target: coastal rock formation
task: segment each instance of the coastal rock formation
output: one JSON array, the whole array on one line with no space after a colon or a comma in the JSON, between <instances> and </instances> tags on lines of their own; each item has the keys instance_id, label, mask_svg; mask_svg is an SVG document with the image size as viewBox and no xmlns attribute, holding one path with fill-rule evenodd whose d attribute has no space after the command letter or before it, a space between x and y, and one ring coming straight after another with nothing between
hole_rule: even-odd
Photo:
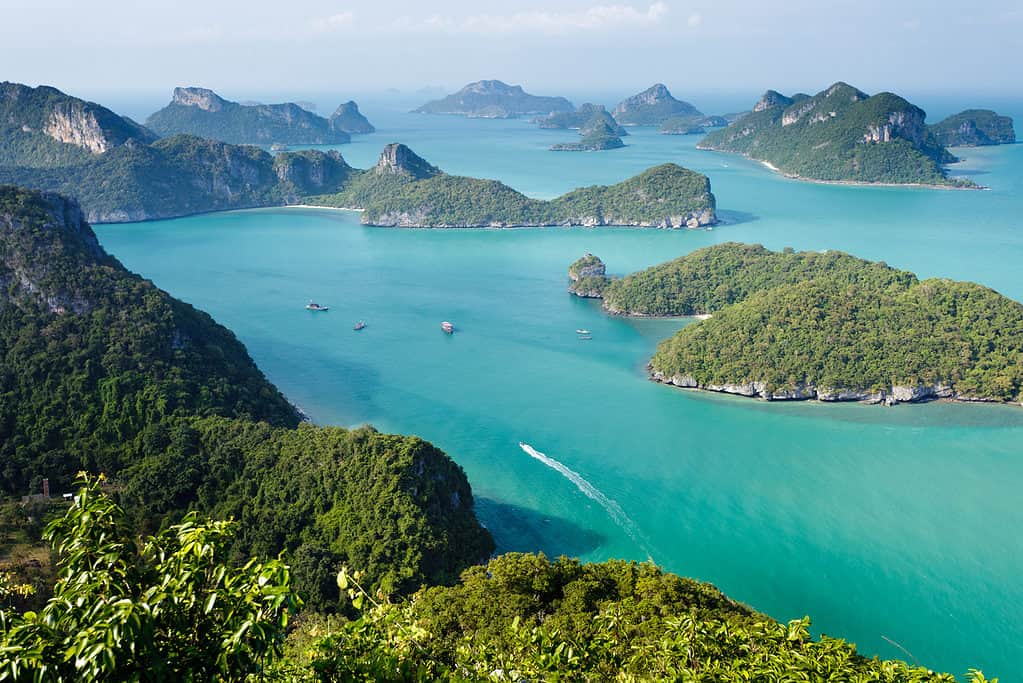
<instances>
[{"instance_id":1,"label":"coastal rock formation","mask_svg":"<svg viewBox=\"0 0 1023 683\"><path fill-rule=\"evenodd\" d=\"M481 118L512 118L522 115L573 111L574 107L568 100L562 97L535 96L525 92L520 85L510 85L498 80L481 80L467 85L457 92L441 99L428 102L413 111L417 113L444 114L455 114Z\"/></svg>"},{"instance_id":2,"label":"coastal rock formation","mask_svg":"<svg viewBox=\"0 0 1023 683\"><path fill-rule=\"evenodd\" d=\"M171 102L164 108L147 118L147 126L160 135L189 134L235 144L342 144L350 141L350 136L343 128L294 103L246 105L224 99L209 89L194 87L179 87L174 90Z\"/></svg>"},{"instance_id":3,"label":"coastal rock formation","mask_svg":"<svg viewBox=\"0 0 1023 683\"><path fill-rule=\"evenodd\" d=\"M345 185L354 170L336 150L325 153L316 151L302 151L275 155L273 162L273 170L286 194L285 201L296 204L303 197L328 192Z\"/></svg>"},{"instance_id":4,"label":"coastal rock formation","mask_svg":"<svg viewBox=\"0 0 1023 683\"><path fill-rule=\"evenodd\" d=\"M156 135L142 126L97 104L68 96L56 89L46 86L32 88L18 83L4 82L0 84L0 135L4 140L0 157L0 164L12 164L29 166L44 166L59 160L84 160L93 155L98 155L130 142L145 144L156 140Z\"/></svg>"},{"instance_id":5,"label":"coastal rock formation","mask_svg":"<svg viewBox=\"0 0 1023 683\"><path fill-rule=\"evenodd\" d=\"M734 152L768 163L774 168L791 177L832 182L843 182L975 187L969 180L949 178L942 165L957 161L924 123L925 112L893 93L881 93L871 96L845 83L839 82L811 97L799 93L789 98L770 90L762 96L751 113L737 120L724 129L712 132L698 144L698 148Z\"/></svg>"},{"instance_id":6,"label":"coastal rock formation","mask_svg":"<svg viewBox=\"0 0 1023 683\"><path fill-rule=\"evenodd\" d=\"M622 101L614 108L612 115L620 125L660 125L666 120L673 117L703 117L702 113L689 103L675 99L664 84L657 83L644 91Z\"/></svg>"},{"instance_id":7,"label":"coastal rock formation","mask_svg":"<svg viewBox=\"0 0 1023 683\"><path fill-rule=\"evenodd\" d=\"M945 146L982 146L1015 143L1016 139L1012 117L1000 116L994 110L965 110L929 127L938 141Z\"/></svg>"},{"instance_id":8,"label":"coastal rock formation","mask_svg":"<svg viewBox=\"0 0 1023 683\"><path fill-rule=\"evenodd\" d=\"M330 117L329 121L332 128L350 134L365 134L374 132L376 129L360 111L357 104L353 101L348 101L338 106L338 107Z\"/></svg>"},{"instance_id":9,"label":"coastal rock formation","mask_svg":"<svg viewBox=\"0 0 1023 683\"><path fill-rule=\"evenodd\" d=\"M570 280L569 292L577 296L588 298L601 298L604 289L608 281L605 265L601 259L593 254L587 253L568 267L568 276Z\"/></svg>"},{"instance_id":10,"label":"coastal rock formation","mask_svg":"<svg viewBox=\"0 0 1023 683\"><path fill-rule=\"evenodd\" d=\"M421 180L435 176L441 173L440 169L430 164L404 144L398 143L389 143L383 150L373 171L378 175L396 175L415 180Z\"/></svg>"}]
</instances>

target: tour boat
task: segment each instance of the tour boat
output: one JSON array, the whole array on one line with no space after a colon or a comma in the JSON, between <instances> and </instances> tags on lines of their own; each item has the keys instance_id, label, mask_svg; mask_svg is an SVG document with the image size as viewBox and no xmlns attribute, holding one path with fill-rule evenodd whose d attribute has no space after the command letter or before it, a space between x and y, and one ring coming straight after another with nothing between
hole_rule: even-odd
<instances>
[{"instance_id":1,"label":"tour boat","mask_svg":"<svg viewBox=\"0 0 1023 683\"><path fill-rule=\"evenodd\" d=\"M452 334L454 330L453 324L447 321L443 321L441 324L441 329L447 334Z\"/></svg>"},{"instance_id":2,"label":"tour boat","mask_svg":"<svg viewBox=\"0 0 1023 683\"><path fill-rule=\"evenodd\" d=\"M304 307L308 310L313 311L328 311L329 307L313 302L315 301L311 301Z\"/></svg>"},{"instance_id":3,"label":"tour boat","mask_svg":"<svg viewBox=\"0 0 1023 683\"><path fill-rule=\"evenodd\" d=\"M365 322L360 320L354 325L353 330L357 331L363 329L367 326Z\"/></svg>"}]
</instances>

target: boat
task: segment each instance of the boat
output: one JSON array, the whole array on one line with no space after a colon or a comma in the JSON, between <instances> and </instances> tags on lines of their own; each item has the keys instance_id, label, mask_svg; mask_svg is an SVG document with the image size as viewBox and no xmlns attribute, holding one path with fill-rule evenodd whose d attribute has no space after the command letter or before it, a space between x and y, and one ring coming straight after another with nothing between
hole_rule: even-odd
<instances>
[{"instance_id":1,"label":"boat","mask_svg":"<svg viewBox=\"0 0 1023 683\"><path fill-rule=\"evenodd\" d=\"M441 330L447 334L452 334L454 330L453 324L447 321L443 321L441 324Z\"/></svg>"},{"instance_id":2,"label":"boat","mask_svg":"<svg viewBox=\"0 0 1023 683\"><path fill-rule=\"evenodd\" d=\"M578 329L577 328L576 333L582 335L589 335L591 331L584 329Z\"/></svg>"},{"instance_id":3,"label":"boat","mask_svg":"<svg viewBox=\"0 0 1023 683\"><path fill-rule=\"evenodd\" d=\"M365 322L360 320L354 325L353 330L358 331L363 329L367 326Z\"/></svg>"},{"instance_id":4,"label":"boat","mask_svg":"<svg viewBox=\"0 0 1023 683\"><path fill-rule=\"evenodd\" d=\"M307 310L314 311L328 311L329 307L310 301L305 307Z\"/></svg>"}]
</instances>

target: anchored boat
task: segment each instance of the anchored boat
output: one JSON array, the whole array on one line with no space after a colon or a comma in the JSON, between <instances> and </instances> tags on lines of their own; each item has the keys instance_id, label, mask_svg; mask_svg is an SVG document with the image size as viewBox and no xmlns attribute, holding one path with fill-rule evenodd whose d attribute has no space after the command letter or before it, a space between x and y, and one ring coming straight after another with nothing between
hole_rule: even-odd
<instances>
[{"instance_id":1,"label":"anchored boat","mask_svg":"<svg viewBox=\"0 0 1023 683\"><path fill-rule=\"evenodd\" d=\"M443 321L441 324L441 330L447 334L451 334L454 332L454 328L453 324L447 321Z\"/></svg>"},{"instance_id":2,"label":"anchored boat","mask_svg":"<svg viewBox=\"0 0 1023 683\"><path fill-rule=\"evenodd\" d=\"M312 300L304 307L308 310L313 311L328 311L330 307L316 303Z\"/></svg>"},{"instance_id":3,"label":"anchored boat","mask_svg":"<svg viewBox=\"0 0 1023 683\"><path fill-rule=\"evenodd\" d=\"M363 329L367 326L365 322L360 320L354 325L353 330L358 331Z\"/></svg>"}]
</instances>

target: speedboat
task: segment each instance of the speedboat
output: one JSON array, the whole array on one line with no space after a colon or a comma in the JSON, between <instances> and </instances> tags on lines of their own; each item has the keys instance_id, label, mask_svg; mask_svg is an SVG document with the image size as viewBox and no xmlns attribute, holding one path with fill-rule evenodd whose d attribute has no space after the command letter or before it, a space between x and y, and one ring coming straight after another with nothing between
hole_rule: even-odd
<instances>
[{"instance_id":1,"label":"speedboat","mask_svg":"<svg viewBox=\"0 0 1023 683\"><path fill-rule=\"evenodd\" d=\"M447 334L452 334L454 330L453 324L447 321L443 321L441 324L441 330Z\"/></svg>"},{"instance_id":2,"label":"speedboat","mask_svg":"<svg viewBox=\"0 0 1023 683\"><path fill-rule=\"evenodd\" d=\"M576 333L582 335L589 335L591 331L584 329L578 329L577 328Z\"/></svg>"},{"instance_id":3,"label":"speedboat","mask_svg":"<svg viewBox=\"0 0 1023 683\"><path fill-rule=\"evenodd\" d=\"M363 329L367 326L365 322L360 320L354 325L353 330L358 331Z\"/></svg>"},{"instance_id":4,"label":"speedboat","mask_svg":"<svg viewBox=\"0 0 1023 683\"><path fill-rule=\"evenodd\" d=\"M328 311L329 307L310 301L305 307L307 310L314 311Z\"/></svg>"}]
</instances>

